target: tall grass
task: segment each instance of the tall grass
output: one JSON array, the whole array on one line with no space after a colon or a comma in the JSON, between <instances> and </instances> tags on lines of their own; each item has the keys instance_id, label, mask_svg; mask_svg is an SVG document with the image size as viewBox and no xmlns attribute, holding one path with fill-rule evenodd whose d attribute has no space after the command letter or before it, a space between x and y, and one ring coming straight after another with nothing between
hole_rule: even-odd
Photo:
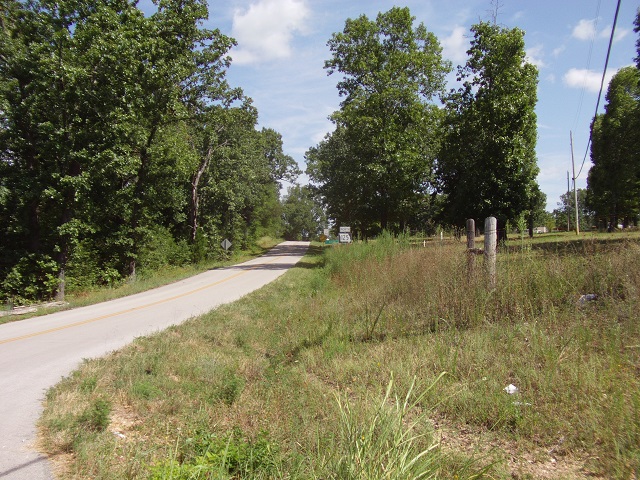
<instances>
[{"instance_id":1,"label":"tall grass","mask_svg":"<svg viewBox=\"0 0 640 480\"><path fill-rule=\"evenodd\" d=\"M633 241L505 250L499 254L497 288L487 288L480 257L470 275L463 246L457 243L434 243L415 249L406 238L383 237L379 241L314 251L301 265L273 284L235 303L163 333L142 339L106 359L90 362L51 392L41 424L47 452L75 452L75 461L66 468L68 478L190 478L171 473L209 470L211 478L517 478L580 478L589 475L628 479L640 470L640 327L638 317L640 278L640 246ZM78 439L78 424L97 399L110 399L110 426ZM225 467L231 458L241 458L242 475ZM519 392L510 396L503 388L514 383ZM580 302L583 294L594 294L594 300Z\"/></svg>"}]
</instances>

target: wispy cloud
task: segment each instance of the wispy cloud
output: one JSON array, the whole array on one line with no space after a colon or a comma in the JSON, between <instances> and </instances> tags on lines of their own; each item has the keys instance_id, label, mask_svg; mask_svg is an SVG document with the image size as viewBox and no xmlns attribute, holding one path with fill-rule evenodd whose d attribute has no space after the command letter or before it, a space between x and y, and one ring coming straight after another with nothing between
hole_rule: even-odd
<instances>
[{"instance_id":1,"label":"wispy cloud","mask_svg":"<svg viewBox=\"0 0 640 480\"><path fill-rule=\"evenodd\" d=\"M565 45L561 45L553 50L552 53L553 57L557 58L558 56L566 50L566 46Z\"/></svg>"},{"instance_id":2,"label":"wispy cloud","mask_svg":"<svg viewBox=\"0 0 640 480\"><path fill-rule=\"evenodd\" d=\"M576 26L574 26L572 33L573 37L580 40L590 40L596 36L596 19L590 19L592 20L585 19L581 19Z\"/></svg>"},{"instance_id":3,"label":"wispy cloud","mask_svg":"<svg viewBox=\"0 0 640 480\"><path fill-rule=\"evenodd\" d=\"M572 37L579 40L588 41L597 38L604 39L610 37L611 33L612 25L609 25L599 31L598 30L598 19L581 19L572 31ZM616 42L627 36L631 31L627 29L617 29L614 39Z\"/></svg>"},{"instance_id":4,"label":"wispy cloud","mask_svg":"<svg viewBox=\"0 0 640 480\"><path fill-rule=\"evenodd\" d=\"M602 73L591 70L583 69L579 69L571 68L564 76L564 81L567 86L574 88L584 88L588 91L596 93L599 91L602 77ZM617 72L617 70L608 70L605 77L605 89L611 79Z\"/></svg>"},{"instance_id":5,"label":"wispy cloud","mask_svg":"<svg viewBox=\"0 0 640 480\"><path fill-rule=\"evenodd\" d=\"M467 36L467 28L460 26L456 26L450 35L442 39L441 42L443 49L443 56L447 59L451 60L452 62L460 64L465 62L467 57L467 51L469 48L469 39Z\"/></svg>"},{"instance_id":6,"label":"wispy cloud","mask_svg":"<svg viewBox=\"0 0 640 480\"><path fill-rule=\"evenodd\" d=\"M244 10L240 9L235 11L233 18L232 35L238 42L238 47L231 52L235 64L252 64L276 59L289 58L292 52L291 42L295 33L304 33L306 29L306 22L310 15L310 11L305 0L259 0Z\"/></svg>"}]
</instances>

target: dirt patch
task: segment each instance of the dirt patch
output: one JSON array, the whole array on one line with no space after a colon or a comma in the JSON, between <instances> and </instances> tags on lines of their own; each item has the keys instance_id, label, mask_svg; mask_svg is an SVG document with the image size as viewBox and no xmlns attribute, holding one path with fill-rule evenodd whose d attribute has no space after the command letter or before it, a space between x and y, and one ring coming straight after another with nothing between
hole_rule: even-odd
<instances>
[{"instance_id":1,"label":"dirt patch","mask_svg":"<svg viewBox=\"0 0 640 480\"><path fill-rule=\"evenodd\" d=\"M598 480L605 477L596 477L584 466L589 458L586 454L583 458L575 456L556 455L559 446L562 442L561 438L557 444L548 448L536 447L529 442L524 446L515 441L502 438L491 432L472 426L460 426L443 417L434 417L432 421L436 440L440 442L443 452L460 453L478 458L483 458L490 462L495 461L506 466L507 471L513 479L539 479L548 480L581 479Z\"/></svg>"}]
</instances>

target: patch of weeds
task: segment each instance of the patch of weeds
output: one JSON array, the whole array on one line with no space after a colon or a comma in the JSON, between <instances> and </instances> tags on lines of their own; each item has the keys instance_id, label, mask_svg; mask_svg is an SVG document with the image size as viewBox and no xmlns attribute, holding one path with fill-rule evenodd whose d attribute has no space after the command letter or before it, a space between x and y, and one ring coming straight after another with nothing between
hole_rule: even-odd
<instances>
[{"instance_id":1,"label":"patch of weeds","mask_svg":"<svg viewBox=\"0 0 640 480\"><path fill-rule=\"evenodd\" d=\"M79 390L84 393L92 393L95 389L97 385L97 379L98 378L94 377L83 378L79 386Z\"/></svg>"},{"instance_id":2,"label":"patch of weeds","mask_svg":"<svg viewBox=\"0 0 640 480\"><path fill-rule=\"evenodd\" d=\"M233 372L227 371L223 378L222 382L215 392L215 398L230 406L240 397L245 385L244 379Z\"/></svg>"},{"instance_id":3,"label":"patch of weeds","mask_svg":"<svg viewBox=\"0 0 640 480\"><path fill-rule=\"evenodd\" d=\"M133 384L132 388L132 392L133 396L147 400L150 400L158 397L163 393L160 389L151 383L146 381L138 381Z\"/></svg>"},{"instance_id":4,"label":"patch of weeds","mask_svg":"<svg viewBox=\"0 0 640 480\"><path fill-rule=\"evenodd\" d=\"M78 419L78 425L82 428L96 432L100 432L106 429L110 422L111 404L109 401L100 398L95 400L88 409L83 412Z\"/></svg>"},{"instance_id":5,"label":"patch of weeds","mask_svg":"<svg viewBox=\"0 0 640 480\"><path fill-rule=\"evenodd\" d=\"M201 433L192 438L188 438L182 445L182 452L177 449L173 458L151 469L150 480L186 480L215 478L219 479L236 478L272 478L278 464L278 449L269 438L267 432L261 432L255 440L250 440L245 437L240 429L235 429L231 434L220 436L210 433ZM183 461L177 461L181 456Z\"/></svg>"},{"instance_id":6,"label":"patch of weeds","mask_svg":"<svg viewBox=\"0 0 640 480\"><path fill-rule=\"evenodd\" d=\"M384 397L380 403L370 410L364 412L354 407L349 400L337 398L340 415L340 430L336 437L318 453L319 458L325 457L324 463L315 466L315 478L348 479L378 479L437 478L445 464L448 472L455 478L479 478L489 467L481 467L472 459L466 462L459 462L457 471L451 471L452 464L447 464L438 444L427 427L426 411L418 411L417 406L445 374L441 374L432 385L419 395L415 395L415 380L404 397L392 396L393 387L393 377L389 383Z\"/></svg>"}]
</instances>

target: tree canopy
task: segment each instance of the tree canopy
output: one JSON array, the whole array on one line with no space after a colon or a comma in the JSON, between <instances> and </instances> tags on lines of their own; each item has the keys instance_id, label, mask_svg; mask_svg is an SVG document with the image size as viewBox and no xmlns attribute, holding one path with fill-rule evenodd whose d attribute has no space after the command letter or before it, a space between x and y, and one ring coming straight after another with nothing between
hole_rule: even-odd
<instances>
[{"instance_id":1,"label":"tree canopy","mask_svg":"<svg viewBox=\"0 0 640 480\"><path fill-rule=\"evenodd\" d=\"M626 226L631 222L637 222L640 211L640 72L636 66L621 68L611 81L606 95L605 113L597 115L592 123L592 134L591 157L593 165L588 174L588 195L587 200L591 209L595 211L598 223L602 227L610 226L616 227L620 221Z\"/></svg>"},{"instance_id":2,"label":"tree canopy","mask_svg":"<svg viewBox=\"0 0 640 480\"><path fill-rule=\"evenodd\" d=\"M56 291L62 297L66 282L110 283L164 263L182 263L220 252L219 243L225 236L240 246L261 233L279 234L282 227L279 210L268 207L279 203L279 180L294 178L298 171L293 159L283 153L281 135L270 129L257 130L257 112L240 88L231 88L225 77L231 61L228 53L235 41L217 31L201 27L208 14L206 0L158 0L156 12L146 17L133 0L35 0L27 2L6 0L2 5L0 40L0 230L0 295L5 298L45 297ZM26 289L33 284L39 285L34 291Z\"/></svg>"},{"instance_id":3,"label":"tree canopy","mask_svg":"<svg viewBox=\"0 0 640 480\"><path fill-rule=\"evenodd\" d=\"M444 221L460 226L468 218L480 219L494 215L502 225L508 220L514 220L524 212L533 211L536 200L536 178L538 171L535 151L537 132L535 109L537 98L537 68L526 60L523 30L503 28L492 23L482 22L472 26L473 37L466 64L458 69L458 79L463 86L447 95L444 139L437 164L439 190L444 194Z\"/></svg>"},{"instance_id":4,"label":"tree canopy","mask_svg":"<svg viewBox=\"0 0 640 480\"><path fill-rule=\"evenodd\" d=\"M441 48L435 36L421 23L417 25L408 8L395 7L372 20L365 16L347 20L343 32L334 33L328 44L333 57L324 63L329 75L343 74L336 87L343 98L340 109L330 117L337 127L324 141L307 152L308 172L312 181L316 183L332 218L350 224L366 233L382 229L402 229L411 221L431 186L432 166L438 146L439 109L431 103L443 90L445 78L450 66L441 58Z\"/></svg>"}]
</instances>

